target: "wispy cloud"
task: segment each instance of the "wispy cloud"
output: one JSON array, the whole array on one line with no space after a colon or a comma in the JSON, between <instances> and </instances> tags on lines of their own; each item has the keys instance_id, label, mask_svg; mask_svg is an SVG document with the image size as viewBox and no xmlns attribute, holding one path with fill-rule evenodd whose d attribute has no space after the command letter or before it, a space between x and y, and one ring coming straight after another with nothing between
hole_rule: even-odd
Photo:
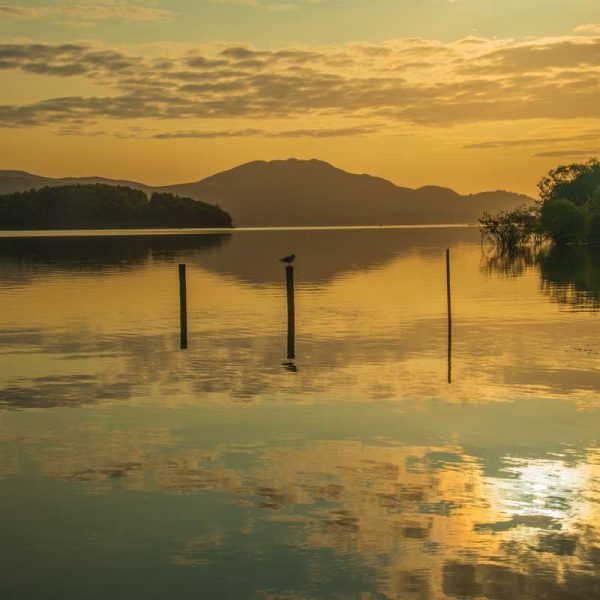
<instances>
[{"instance_id":1,"label":"wispy cloud","mask_svg":"<svg viewBox=\"0 0 600 600\"><path fill-rule=\"evenodd\" d=\"M596 149L578 150L579 149L566 150L548 151L537 153L532 156L535 158L577 158L586 157L590 158L595 156L600 155L600 148L594 148Z\"/></svg>"},{"instance_id":2,"label":"wispy cloud","mask_svg":"<svg viewBox=\"0 0 600 600\"><path fill-rule=\"evenodd\" d=\"M65 19L71 21L93 22L111 19L129 21L143 21L147 22L171 20L176 16L173 11L140 4L121 2L102 1L90 2L81 1L76 3L63 3L50 5L29 7L18 5L0 5L0 17L11 19L24 19L33 20L50 18L55 19Z\"/></svg>"},{"instance_id":3,"label":"wispy cloud","mask_svg":"<svg viewBox=\"0 0 600 600\"><path fill-rule=\"evenodd\" d=\"M446 127L454 124L514 120L600 118L600 36L567 36L522 41L470 38L450 43L418 39L402 39L380 44L356 44L267 50L241 44L127 46L110 48L96 43L55 44L29 43L0 44L0 69L65 78L65 94L61 97L49 97L41 101L0 105L0 125L7 127L40 126L84 129L99 120L131 121L135 119L156 120L158 129L164 120L210 123L210 127L195 127L182 133L245 131L248 127L231 128L231 120L261 120L261 136L274 129L310 132L317 138L334 115L338 123L351 120L367 128L380 124ZM95 96L69 95L68 77L77 76L101 85L104 92ZM281 124L296 122L299 116L316 124L305 131Z\"/></svg>"},{"instance_id":4,"label":"wispy cloud","mask_svg":"<svg viewBox=\"0 0 600 600\"><path fill-rule=\"evenodd\" d=\"M284 12L289 11L294 11L299 9L303 6L317 4L321 3L321 0L297 0L294 2L289 2L274 0L207 0L210 2L216 4L227 4L248 7L270 11L280 11Z\"/></svg>"},{"instance_id":5,"label":"wispy cloud","mask_svg":"<svg viewBox=\"0 0 600 600\"><path fill-rule=\"evenodd\" d=\"M569 143L576 141L596 140L600 141L600 131L589 133L557 137L544 137L517 139L493 140L464 145L463 149L490 149L507 148L527 146Z\"/></svg>"},{"instance_id":6,"label":"wispy cloud","mask_svg":"<svg viewBox=\"0 0 600 600\"><path fill-rule=\"evenodd\" d=\"M156 139L208 139L238 137L256 137L289 138L311 137L316 138L349 137L364 136L375 132L379 129L375 126L356 126L354 127L328 128L321 129L317 128L296 129L288 130L243 129L239 130L232 129L228 130L204 131L193 130L191 131L167 132L152 135Z\"/></svg>"},{"instance_id":7,"label":"wispy cloud","mask_svg":"<svg viewBox=\"0 0 600 600\"><path fill-rule=\"evenodd\" d=\"M578 33L585 33L600 34L600 23L590 23L584 24L575 27L574 31Z\"/></svg>"}]
</instances>

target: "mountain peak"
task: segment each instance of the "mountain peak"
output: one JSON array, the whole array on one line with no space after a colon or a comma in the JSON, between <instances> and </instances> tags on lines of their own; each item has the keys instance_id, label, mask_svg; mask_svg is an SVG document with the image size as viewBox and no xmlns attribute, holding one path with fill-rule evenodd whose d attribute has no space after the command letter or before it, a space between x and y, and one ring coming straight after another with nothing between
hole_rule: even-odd
<instances>
[{"instance_id":1,"label":"mountain peak","mask_svg":"<svg viewBox=\"0 0 600 600\"><path fill-rule=\"evenodd\" d=\"M218 205L230 212L237 226L287 226L455 223L476 222L484 211L495 212L512 208L522 203L521 198L509 193L490 193L479 203L448 188L428 185L418 189L402 188L385 179L365 174L350 173L319 159L288 158L268 161L262 160L248 162L195 183L164 187L165 191L170 191Z\"/></svg>"}]
</instances>

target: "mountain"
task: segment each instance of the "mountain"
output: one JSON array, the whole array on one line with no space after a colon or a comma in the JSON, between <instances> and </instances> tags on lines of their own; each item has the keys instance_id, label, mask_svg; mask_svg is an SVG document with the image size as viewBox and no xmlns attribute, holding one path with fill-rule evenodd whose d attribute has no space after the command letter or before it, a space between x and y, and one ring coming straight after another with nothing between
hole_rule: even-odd
<instances>
[{"instance_id":1,"label":"mountain","mask_svg":"<svg viewBox=\"0 0 600 600\"><path fill-rule=\"evenodd\" d=\"M448 223L474 223L484 211L494 213L534 201L530 197L505 191L486 192L464 196L444 187L427 186L416 189L400 187L385 179L363 174L348 173L321 160L290 160L254 161L214 175L197 182L152 188L136 182L118 182L101 178L69 179L51 179L14 171L0 171L0 193L77 182L97 182L125 185L146 191L165 191L218 205L231 214L236 226L362 225Z\"/></svg>"},{"instance_id":2,"label":"mountain","mask_svg":"<svg viewBox=\"0 0 600 600\"><path fill-rule=\"evenodd\" d=\"M130 188L142 190L148 194L152 191L152 187L136 182L125 180L117 180L100 177L75 177L53 178L35 175L24 171L6 170L0 170L0 195L26 191L33 189L38 189L44 187L52 187L70 185L104 184L116 186L125 186Z\"/></svg>"},{"instance_id":3,"label":"mountain","mask_svg":"<svg viewBox=\"0 0 600 600\"><path fill-rule=\"evenodd\" d=\"M277 161L254 161L217 174L195 183L164 187L168 191L218 204L232 214L237 226L284 225L351 225L457 223L476 222L484 211L493 213L531 202L531 197L500 191L463 196L448 188L430 186L414 189L397 186L388 180L368 175L351 174L322 161L289 159Z\"/></svg>"}]
</instances>

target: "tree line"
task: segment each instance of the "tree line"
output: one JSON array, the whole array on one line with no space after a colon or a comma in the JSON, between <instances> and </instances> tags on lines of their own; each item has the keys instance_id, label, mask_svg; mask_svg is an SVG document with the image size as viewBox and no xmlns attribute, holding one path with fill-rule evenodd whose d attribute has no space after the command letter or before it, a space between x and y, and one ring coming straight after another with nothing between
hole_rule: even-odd
<instances>
[{"instance_id":1,"label":"tree line","mask_svg":"<svg viewBox=\"0 0 600 600\"><path fill-rule=\"evenodd\" d=\"M479 220L483 236L502 248L511 249L532 242L536 243L548 238L558 244L575 243L583 243L600 244L600 162L595 158L586 162L563 165L549 171L538 184L540 194L538 202L532 206L521 207L492 216L487 213Z\"/></svg>"},{"instance_id":2,"label":"tree line","mask_svg":"<svg viewBox=\"0 0 600 600\"><path fill-rule=\"evenodd\" d=\"M153 193L149 198L144 191L124 186L115 186L103 184L78 184L37 189L0 196L0 229L93 229L116 228L171 228L232 227L232 217L218 206L168 193Z\"/></svg>"}]
</instances>

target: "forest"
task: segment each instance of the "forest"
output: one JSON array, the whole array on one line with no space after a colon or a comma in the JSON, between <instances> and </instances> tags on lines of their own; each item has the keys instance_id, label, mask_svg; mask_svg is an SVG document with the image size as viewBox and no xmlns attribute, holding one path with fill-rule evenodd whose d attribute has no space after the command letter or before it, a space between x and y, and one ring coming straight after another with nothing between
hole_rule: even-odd
<instances>
[{"instance_id":1,"label":"forest","mask_svg":"<svg viewBox=\"0 0 600 600\"><path fill-rule=\"evenodd\" d=\"M168 193L153 193L149 199L144 191L128 187L99 184L82 185L78 184L37 189L0 196L0 229L12 230L67 229L162 228L198 228L211 227L228 228L232 226L232 217L218 206Z\"/></svg>"}]
</instances>

